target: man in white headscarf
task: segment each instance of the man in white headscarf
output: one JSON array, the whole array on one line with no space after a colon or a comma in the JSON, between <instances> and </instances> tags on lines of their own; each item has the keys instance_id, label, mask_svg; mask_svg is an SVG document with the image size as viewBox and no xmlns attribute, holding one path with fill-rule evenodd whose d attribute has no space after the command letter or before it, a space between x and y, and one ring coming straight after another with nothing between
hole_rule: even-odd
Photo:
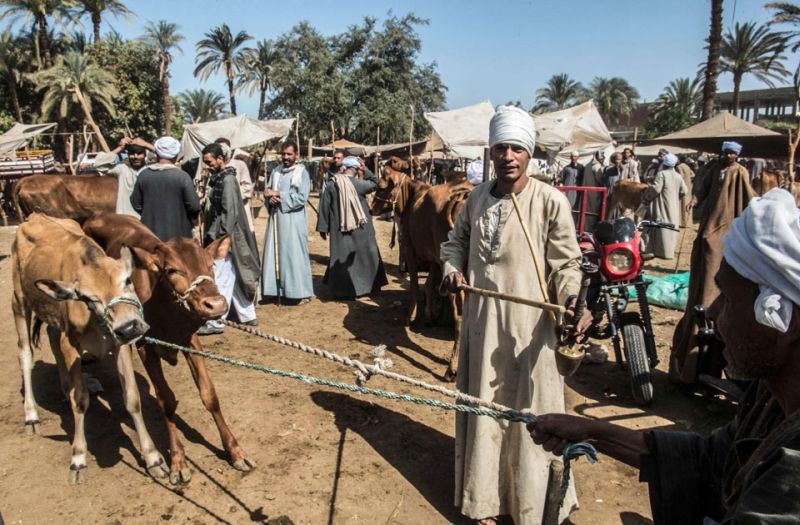
<instances>
[{"instance_id":1,"label":"man in white headscarf","mask_svg":"<svg viewBox=\"0 0 800 525\"><path fill-rule=\"evenodd\" d=\"M562 414L542 415L529 427L534 441L550 451L560 453L566 442L591 440L599 451L640 470L640 480L648 483L654 524L693 524L798 523L800 519L800 392L797 379L800 373L800 214L790 193L775 188L761 198L754 198L732 225L724 240L724 258L715 274L720 293L707 312L715 322L716 333L725 342L725 356L734 375L752 380L752 384L738 404L738 415L726 425L706 435L687 432L656 430L638 431L598 420Z\"/></svg>"},{"instance_id":2,"label":"man in white headscarf","mask_svg":"<svg viewBox=\"0 0 800 525\"><path fill-rule=\"evenodd\" d=\"M464 282L476 287L564 305L573 305L581 283L580 254L568 199L558 190L525 175L535 144L535 125L531 116L519 108L504 106L499 108L490 123L491 158L498 178L474 188L441 250L445 286L453 292ZM564 411L563 380L555 367L556 319L545 312L509 302L468 294L464 307L457 384L460 391L518 409L539 413ZM532 444L522 425L477 416L458 414L456 418L456 504L467 517L493 524L500 516L511 516L517 525L540 523L544 504L549 464L554 457ZM564 519L577 504L574 487L570 486L562 509ZM532 235L536 264L526 241L524 228ZM579 324L581 332L590 322L588 311ZM516 198L521 213L516 213L512 195ZM542 272L540 281L536 263ZM543 279L547 290L540 288Z\"/></svg>"},{"instance_id":3,"label":"man in white headscarf","mask_svg":"<svg viewBox=\"0 0 800 525\"><path fill-rule=\"evenodd\" d=\"M675 169L679 158L673 154L666 154L661 164L661 169L656 174L651 187L646 189L643 196L648 211L647 218L651 220L656 220L676 226L680 225L682 211L681 200L690 193L681 176ZM660 228L651 228L646 233L646 251L652 253L657 257L665 259L673 259L678 232L670 229Z\"/></svg>"}]
</instances>

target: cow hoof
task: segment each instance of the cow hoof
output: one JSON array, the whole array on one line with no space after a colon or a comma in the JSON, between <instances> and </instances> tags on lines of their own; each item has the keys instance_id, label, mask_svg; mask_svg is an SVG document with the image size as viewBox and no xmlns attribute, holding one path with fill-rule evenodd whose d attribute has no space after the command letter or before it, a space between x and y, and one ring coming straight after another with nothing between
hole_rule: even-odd
<instances>
[{"instance_id":1,"label":"cow hoof","mask_svg":"<svg viewBox=\"0 0 800 525\"><path fill-rule=\"evenodd\" d=\"M87 469L86 465L70 465L69 472L69 485L81 485L87 483L88 479L87 473Z\"/></svg>"},{"instance_id":2,"label":"cow hoof","mask_svg":"<svg viewBox=\"0 0 800 525\"><path fill-rule=\"evenodd\" d=\"M165 478L169 475L169 471L166 467L165 463L163 459L159 459L155 464L151 465L146 468L147 471L150 476L156 479L161 479Z\"/></svg>"},{"instance_id":3,"label":"cow hoof","mask_svg":"<svg viewBox=\"0 0 800 525\"><path fill-rule=\"evenodd\" d=\"M33 421L26 421L24 426L26 435L35 435L39 433L39 427L40 423L38 419Z\"/></svg>"},{"instance_id":4,"label":"cow hoof","mask_svg":"<svg viewBox=\"0 0 800 525\"><path fill-rule=\"evenodd\" d=\"M445 373L444 377L444 381L446 382L450 382L450 383L454 382L456 378L457 372L450 369L448 369Z\"/></svg>"},{"instance_id":5,"label":"cow hoof","mask_svg":"<svg viewBox=\"0 0 800 525\"><path fill-rule=\"evenodd\" d=\"M247 458L242 458L233 462L232 465L235 469L244 472L249 472L256 468L256 464L251 460Z\"/></svg>"},{"instance_id":6,"label":"cow hoof","mask_svg":"<svg viewBox=\"0 0 800 525\"><path fill-rule=\"evenodd\" d=\"M188 484L191 480L191 471L188 467L183 469L178 472L170 472L169 477L170 483L173 485L181 485Z\"/></svg>"}]
</instances>

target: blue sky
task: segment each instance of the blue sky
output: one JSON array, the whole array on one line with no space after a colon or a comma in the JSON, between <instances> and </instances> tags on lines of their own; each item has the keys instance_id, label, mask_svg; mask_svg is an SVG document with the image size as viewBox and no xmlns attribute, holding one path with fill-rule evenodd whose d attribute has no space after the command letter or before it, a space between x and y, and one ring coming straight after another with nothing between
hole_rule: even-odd
<instances>
[{"instance_id":1,"label":"blue sky","mask_svg":"<svg viewBox=\"0 0 800 525\"><path fill-rule=\"evenodd\" d=\"M553 74L564 72L587 84L594 76L619 76L627 79L646 100L653 100L674 77L693 76L705 56L703 45L708 30L709 0L543 0L491 2L471 0L413 0L401 2L341 0L336 2L311 1L279 2L271 0L126 0L125 4L139 16L130 22L112 19L107 22L127 37L138 36L145 21L163 19L178 23L186 39L172 67L172 89L176 93L184 89L202 87L226 93L223 77L212 77L203 84L193 77L194 46L207 30L226 21L233 31L245 30L257 39L274 38L305 19L325 35L339 33L368 15L383 19L389 10L401 15L411 11L431 22L419 29L422 40L421 61L436 63L447 90L447 107L454 108L488 99L497 104L520 99L526 107L532 105L536 91ZM724 30L734 22L765 21L771 16L762 6L767 0L725 0ZM258 101L241 94L236 97L240 110L255 117ZM732 89L730 74L721 76L719 90ZM745 78L743 89L764 87L752 78ZM793 69L798 57L792 56L788 68Z\"/></svg>"}]
</instances>

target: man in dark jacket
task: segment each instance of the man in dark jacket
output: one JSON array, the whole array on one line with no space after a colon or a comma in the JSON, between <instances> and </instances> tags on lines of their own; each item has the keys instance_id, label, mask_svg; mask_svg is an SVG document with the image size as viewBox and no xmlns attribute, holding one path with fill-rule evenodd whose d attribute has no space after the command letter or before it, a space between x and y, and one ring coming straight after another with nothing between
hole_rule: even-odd
<instances>
[{"instance_id":1,"label":"man in dark jacket","mask_svg":"<svg viewBox=\"0 0 800 525\"><path fill-rule=\"evenodd\" d=\"M228 164L222 147L217 142L206 146L202 152L202 161L210 173L204 213L204 233L203 244L207 245L226 235L230 238L230 249L226 257L214 262L215 281L221 293L235 311L239 322L249 325L257 325L254 301L260 275L260 263L255 235L250 228L241 195L236 169L233 165ZM200 335L223 332L224 325L218 321L210 321L199 331Z\"/></svg>"},{"instance_id":2,"label":"man in dark jacket","mask_svg":"<svg viewBox=\"0 0 800 525\"><path fill-rule=\"evenodd\" d=\"M166 136L157 140L154 146L158 160L157 164L151 165L141 171L134 186L130 201L135 211L140 214L142 222L160 239L165 242L174 237L192 237L192 229L201 207L191 179L186 173L175 166L175 161L180 152L180 143L172 137Z\"/></svg>"}]
</instances>

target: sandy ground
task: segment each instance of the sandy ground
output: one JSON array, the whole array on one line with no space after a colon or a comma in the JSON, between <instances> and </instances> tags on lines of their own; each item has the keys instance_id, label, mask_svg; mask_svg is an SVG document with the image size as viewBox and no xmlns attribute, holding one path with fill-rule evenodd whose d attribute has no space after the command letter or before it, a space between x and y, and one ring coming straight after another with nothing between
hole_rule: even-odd
<instances>
[{"instance_id":1,"label":"sandy ground","mask_svg":"<svg viewBox=\"0 0 800 525\"><path fill-rule=\"evenodd\" d=\"M202 406L185 362L166 368L167 378L180 400L179 426L194 475L190 484L179 489L146 476L131 419L125 411L113 362L101 362L87 367L103 384L106 392L92 398L86 424L90 456L88 485L71 487L67 481L73 423L69 406L61 394L54 359L46 344L35 352L34 385L42 419L41 436L24 434L16 335L10 309L10 248L15 228L0 228L0 304L6 305L0 313L0 385L0 523L246 523L293 524L348 523L464 523L453 503L454 469L454 414L437 409L353 395L212 362L208 364L230 426L259 468L246 475L232 469L221 456L220 440L209 414ZM321 281L327 257L327 244L314 234L309 243L317 298L304 307L257 306L258 317L263 330L364 360L375 344L387 344L397 372L432 382L441 381L451 346L452 328L447 325L403 327L406 298L407 279L398 276L397 251L388 250L390 222L375 222L391 285L375 297L343 302L330 300ZM648 408L633 404L627 374L615 364L585 365L568 381L567 404L569 411L639 429L654 428L708 432L733 414L734 407L722 399L687 394L668 383L665 370L669 343L679 312L655 308L654 319L662 362L655 374L656 401ZM595 466L579 460L574 468L581 508L570 519L577 524L650 523L647 486L638 482L637 472L605 456ZM281 369L352 382L351 370L229 329L223 335L203 338L207 350ZM152 389L138 360L136 368L147 425L160 451L167 456L166 433ZM424 395L377 376L368 386ZM682 269L687 267L693 232L683 235ZM671 272L675 262L651 264L652 273ZM264 217L257 219L258 237L264 235Z\"/></svg>"}]
</instances>

